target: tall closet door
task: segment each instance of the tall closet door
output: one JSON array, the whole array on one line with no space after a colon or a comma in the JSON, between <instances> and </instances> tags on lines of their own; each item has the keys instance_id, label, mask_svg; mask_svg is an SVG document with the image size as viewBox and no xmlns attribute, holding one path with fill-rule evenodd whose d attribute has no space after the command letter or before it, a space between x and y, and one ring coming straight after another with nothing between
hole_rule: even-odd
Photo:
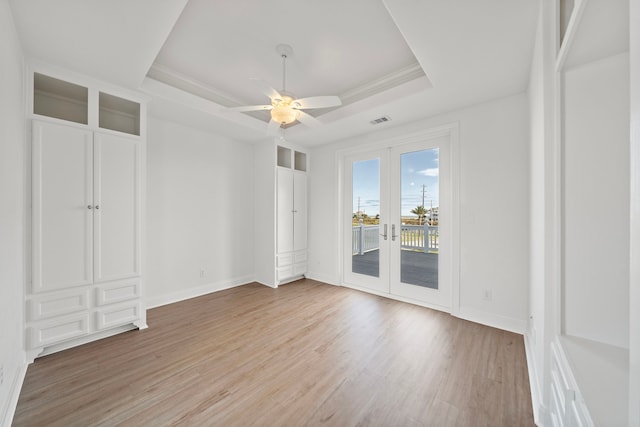
<instances>
[{"instance_id":1,"label":"tall closet door","mask_svg":"<svg viewBox=\"0 0 640 427\"><path fill-rule=\"evenodd\" d=\"M293 248L294 239L293 230L294 201L293 186L294 173L288 170L278 168L277 173L277 253L291 252Z\"/></svg>"},{"instance_id":2,"label":"tall closet door","mask_svg":"<svg viewBox=\"0 0 640 427\"><path fill-rule=\"evenodd\" d=\"M93 132L70 126L34 121L32 130L33 152L32 174L33 242L33 292L59 289L90 284L92 280L93 210L92 179L93 174L92 151Z\"/></svg>"},{"instance_id":3,"label":"tall closet door","mask_svg":"<svg viewBox=\"0 0 640 427\"><path fill-rule=\"evenodd\" d=\"M96 133L94 145L94 199L95 203L94 218L94 237L95 241L94 264L94 277L96 282L106 281L138 276L140 272L140 193L139 173L140 163L139 142L131 138L109 134Z\"/></svg>"},{"instance_id":4,"label":"tall closet door","mask_svg":"<svg viewBox=\"0 0 640 427\"><path fill-rule=\"evenodd\" d=\"M296 251L302 250L307 248L307 175L303 173L293 173L293 208L294 212L293 237L293 250Z\"/></svg>"}]
</instances>

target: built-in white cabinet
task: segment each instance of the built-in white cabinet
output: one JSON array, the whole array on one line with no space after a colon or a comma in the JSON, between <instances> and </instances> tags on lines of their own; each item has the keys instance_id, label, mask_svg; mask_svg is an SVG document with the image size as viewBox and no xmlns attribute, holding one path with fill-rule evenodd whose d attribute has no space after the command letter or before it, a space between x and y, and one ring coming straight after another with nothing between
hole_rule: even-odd
<instances>
[{"instance_id":1,"label":"built-in white cabinet","mask_svg":"<svg viewBox=\"0 0 640 427\"><path fill-rule=\"evenodd\" d=\"M307 269L307 173L279 167L277 171L277 188L276 195L277 199L276 220L277 224L276 228L277 232L276 244L277 250L277 280L281 281L304 275Z\"/></svg>"},{"instance_id":2,"label":"built-in white cabinet","mask_svg":"<svg viewBox=\"0 0 640 427\"><path fill-rule=\"evenodd\" d=\"M34 72L31 158L32 234L31 280L26 290L26 340L30 359L40 354L71 346L113 333L118 329L146 328L146 318L142 297L141 253L143 154L144 140L141 136L141 107L138 103ZM97 96L86 95L92 92Z\"/></svg>"},{"instance_id":3,"label":"built-in white cabinet","mask_svg":"<svg viewBox=\"0 0 640 427\"><path fill-rule=\"evenodd\" d=\"M635 309L630 305L629 200L630 166L629 161L630 117L629 1L612 2L607 0L571 1L558 0L542 6L543 27L558 33L559 46L541 45L546 62L542 61L540 93L531 95L554 113L544 115L545 125L536 131L534 139L545 138L544 145L539 145L537 173L539 179L544 165L544 179L535 187L546 196L533 203L544 208L544 217L540 218L546 232L532 235L532 239L546 241L536 259L537 276L545 288L534 289L532 321L529 343L536 365L529 372L538 372L537 383L543 387L539 408L543 424L563 426L619 426L634 425L629 416L638 406L638 400L630 396L630 387L636 389L630 367L639 365L630 352L630 338L634 323L630 315Z\"/></svg>"},{"instance_id":4,"label":"built-in white cabinet","mask_svg":"<svg viewBox=\"0 0 640 427\"><path fill-rule=\"evenodd\" d=\"M256 178L254 195L257 213L255 226L256 234L254 257L257 281L273 287L303 277L307 271L307 182L308 156L305 151L280 141L272 144L255 147L254 169Z\"/></svg>"},{"instance_id":5,"label":"built-in white cabinet","mask_svg":"<svg viewBox=\"0 0 640 427\"><path fill-rule=\"evenodd\" d=\"M43 292L139 276L140 272L139 217L139 141L123 136L101 134L65 125L33 121L33 239L34 243L33 266L33 292Z\"/></svg>"}]
</instances>

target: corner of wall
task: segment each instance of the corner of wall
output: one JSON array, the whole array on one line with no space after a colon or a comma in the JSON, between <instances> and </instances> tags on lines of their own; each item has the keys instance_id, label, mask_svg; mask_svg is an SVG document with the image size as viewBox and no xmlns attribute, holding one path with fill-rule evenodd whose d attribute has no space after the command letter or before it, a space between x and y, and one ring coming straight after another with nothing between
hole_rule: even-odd
<instances>
[{"instance_id":1,"label":"corner of wall","mask_svg":"<svg viewBox=\"0 0 640 427\"><path fill-rule=\"evenodd\" d=\"M8 427L12 425L12 421L14 417L21 390L26 374L28 365L26 361L26 357L22 351L21 363L12 377L9 389L8 399L0 414L1 426L5 426Z\"/></svg>"},{"instance_id":2,"label":"corner of wall","mask_svg":"<svg viewBox=\"0 0 640 427\"><path fill-rule=\"evenodd\" d=\"M0 0L0 55L4 59L0 89L0 141L0 168L3 172L3 178L0 182L0 198L3 204L3 208L0 213L0 251L3 255L0 259L0 310L3 320L0 329L0 366L3 371L4 379L0 388L0 422L4 426L11 425L27 368L26 357L24 350L24 290L27 249L27 208L30 204L26 201L27 177L26 143L27 137L25 115L26 106L25 85L25 62L20 40L13 18L10 1Z\"/></svg>"},{"instance_id":3,"label":"corner of wall","mask_svg":"<svg viewBox=\"0 0 640 427\"><path fill-rule=\"evenodd\" d=\"M544 420L546 420L546 413L548 412L543 404L542 395L538 378L539 367L537 366L535 354L535 339L530 331L527 331L524 336L525 353L529 377L530 389L534 417L534 421L537 426L543 426L547 424Z\"/></svg>"},{"instance_id":4,"label":"corner of wall","mask_svg":"<svg viewBox=\"0 0 640 427\"><path fill-rule=\"evenodd\" d=\"M522 335L524 335L526 330L526 320L503 316L497 314L484 311L473 308L462 306L459 311L455 316L459 318L496 328Z\"/></svg>"}]
</instances>

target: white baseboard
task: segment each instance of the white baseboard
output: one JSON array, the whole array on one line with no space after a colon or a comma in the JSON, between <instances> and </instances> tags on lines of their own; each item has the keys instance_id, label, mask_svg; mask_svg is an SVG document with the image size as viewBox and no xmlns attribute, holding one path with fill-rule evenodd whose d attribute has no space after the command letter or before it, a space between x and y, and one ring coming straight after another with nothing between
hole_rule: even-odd
<instances>
[{"instance_id":1,"label":"white baseboard","mask_svg":"<svg viewBox=\"0 0 640 427\"><path fill-rule=\"evenodd\" d=\"M273 284L264 282L257 280L256 282L264 286L266 286L274 289L278 287L277 284Z\"/></svg>"},{"instance_id":2,"label":"white baseboard","mask_svg":"<svg viewBox=\"0 0 640 427\"><path fill-rule=\"evenodd\" d=\"M459 312L455 314L456 317L489 326L523 335L525 334L527 322L523 319L517 319L486 312L470 308L460 307Z\"/></svg>"},{"instance_id":3,"label":"white baseboard","mask_svg":"<svg viewBox=\"0 0 640 427\"><path fill-rule=\"evenodd\" d=\"M12 423L15 413L22 386L26 375L28 365L24 360L14 374L10 387L7 401L0 415L1 426L6 427L10 427Z\"/></svg>"},{"instance_id":4,"label":"white baseboard","mask_svg":"<svg viewBox=\"0 0 640 427\"><path fill-rule=\"evenodd\" d=\"M33 363L36 358L59 352L75 347L86 344L133 330L138 328L132 323L120 326L119 326L102 331L95 332L85 336L49 346L34 349L27 352L27 363L29 364Z\"/></svg>"},{"instance_id":5,"label":"white baseboard","mask_svg":"<svg viewBox=\"0 0 640 427\"><path fill-rule=\"evenodd\" d=\"M542 404L542 395L538 380L537 371L538 373L534 350L535 346L531 343L531 337L530 332L524 335L525 353L527 364L532 402L532 405L535 424L539 427L543 427L545 424L542 420L546 418L544 415L545 414L545 410Z\"/></svg>"},{"instance_id":6,"label":"white baseboard","mask_svg":"<svg viewBox=\"0 0 640 427\"><path fill-rule=\"evenodd\" d=\"M196 287L182 290L163 295L146 298L146 305L148 309L165 305L193 298L215 292L239 286L250 283L254 281L254 276L246 276L224 281L212 283Z\"/></svg>"},{"instance_id":7,"label":"white baseboard","mask_svg":"<svg viewBox=\"0 0 640 427\"><path fill-rule=\"evenodd\" d=\"M421 301L403 297L396 295L378 291L356 285L348 284L344 284L340 285L335 285L375 295L394 300L411 304L448 313L450 313L450 308L426 303Z\"/></svg>"},{"instance_id":8,"label":"white baseboard","mask_svg":"<svg viewBox=\"0 0 640 427\"><path fill-rule=\"evenodd\" d=\"M305 274L305 277L314 280L328 284L336 286L342 286L339 284L339 280L335 280L335 278L330 277L321 273L315 272L309 272Z\"/></svg>"},{"instance_id":9,"label":"white baseboard","mask_svg":"<svg viewBox=\"0 0 640 427\"><path fill-rule=\"evenodd\" d=\"M450 313L454 316L462 319L519 334L524 335L526 330L526 321L498 315L477 310L461 307L458 312L454 313L449 308L426 303L420 301L402 297L384 292L378 292L370 289L348 284L337 285L342 286L372 294L433 309ZM306 276L326 283L331 283L324 280L316 279L310 276Z\"/></svg>"}]
</instances>

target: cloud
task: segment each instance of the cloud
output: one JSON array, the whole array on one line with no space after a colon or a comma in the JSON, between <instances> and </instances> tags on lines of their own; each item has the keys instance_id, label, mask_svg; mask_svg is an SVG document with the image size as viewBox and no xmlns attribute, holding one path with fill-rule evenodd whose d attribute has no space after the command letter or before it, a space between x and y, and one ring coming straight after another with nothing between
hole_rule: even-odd
<instances>
[{"instance_id":1,"label":"cloud","mask_svg":"<svg viewBox=\"0 0 640 427\"><path fill-rule=\"evenodd\" d=\"M411 182L410 185L411 186L415 186L415 182Z\"/></svg>"},{"instance_id":2,"label":"cloud","mask_svg":"<svg viewBox=\"0 0 640 427\"><path fill-rule=\"evenodd\" d=\"M430 177L435 177L439 176L439 168L430 168L422 170L421 170L417 172L418 174Z\"/></svg>"}]
</instances>

